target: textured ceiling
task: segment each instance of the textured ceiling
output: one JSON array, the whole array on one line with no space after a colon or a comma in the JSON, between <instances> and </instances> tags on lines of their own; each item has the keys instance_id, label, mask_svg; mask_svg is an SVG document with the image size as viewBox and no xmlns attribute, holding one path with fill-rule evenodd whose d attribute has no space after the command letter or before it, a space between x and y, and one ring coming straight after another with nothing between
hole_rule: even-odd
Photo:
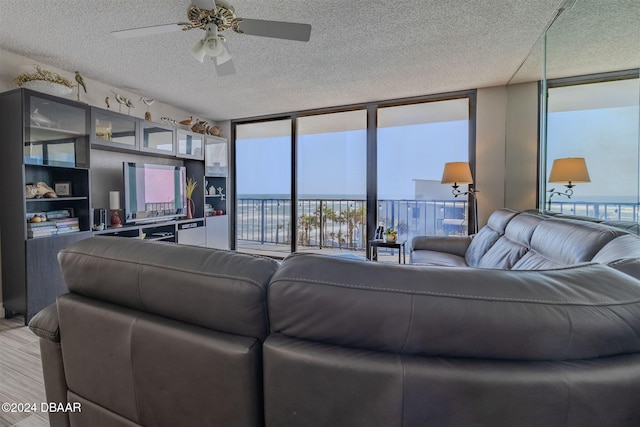
<instances>
[{"instance_id":1,"label":"textured ceiling","mask_svg":"<svg viewBox=\"0 0 640 427\"><path fill-rule=\"evenodd\" d=\"M211 61L200 64L189 55L188 50L203 34L201 30L163 34L120 41L110 35L110 31L185 21L190 0L100 0L0 0L0 48L64 70L79 70L88 78L150 97L198 115L216 120L234 119L286 112L506 84L525 61L563 0L398 0L394 1L230 0L239 17L306 23L312 24L311 40L307 43L242 35L226 31L236 70L235 76L217 77Z\"/></svg>"}]
</instances>

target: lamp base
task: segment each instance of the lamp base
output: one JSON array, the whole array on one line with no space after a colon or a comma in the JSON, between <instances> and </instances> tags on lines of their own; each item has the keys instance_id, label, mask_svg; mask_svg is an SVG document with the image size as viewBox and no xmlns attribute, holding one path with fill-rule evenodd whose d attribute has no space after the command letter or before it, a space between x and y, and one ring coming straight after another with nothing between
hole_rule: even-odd
<instances>
[{"instance_id":1,"label":"lamp base","mask_svg":"<svg viewBox=\"0 0 640 427\"><path fill-rule=\"evenodd\" d=\"M110 221L111 227L117 228L118 227L122 227L122 223L119 214L119 209L112 209L111 212Z\"/></svg>"}]
</instances>

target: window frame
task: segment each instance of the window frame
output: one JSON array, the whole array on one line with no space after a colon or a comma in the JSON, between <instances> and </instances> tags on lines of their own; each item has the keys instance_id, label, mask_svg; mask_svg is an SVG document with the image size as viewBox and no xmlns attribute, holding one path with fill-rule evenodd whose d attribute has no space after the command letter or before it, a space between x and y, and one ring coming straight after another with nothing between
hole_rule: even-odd
<instances>
[{"instance_id":1,"label":"window frame","mask_svg":"<svg viewBox=\"0 0 640 427\"><path fill-rule=\"evenodd\" d=\"M367 216L366 237L375 235L377 220L377 109L382 108L456 99L469 98L469 131L468 158L474 182L476 182L476 123L477 89L466 90L371 102L321 108L230 120L230 175L231 185L228 193L231 200L229 212L231 216L230 235L230 249L237 250L236 221L236 207L237 203L236 180L236 127L240 125L289 119L291 120L291 218L295 218L297 214L295 210L298 204L297 195L297 180L298 172L297 167L298 145L297 118L366 109L367 118L366 135L366 206ZM469 209L469 230L475 222L476 211ZM297 239L291 239L291 253L296 252L297 248ZM294 220L291 235L297 236L297 225ZM471 194L469 195L468 206L472 206Z\"/></svg>"},{"instance_id":2,"label":"window frame","mask_svg":"<svg viewBox=\"0 0 640 427\"><path fill-rule=\"evenodd\" d=\"M575 76L544 80L539 83L540 105L539 127L541 136L538 142L538 150L537 203L539 212L545 212L547 205L547 196L548 183L546 182L548 173L547 169L548 119L548 108L549 90L557 88L610 82L640 78L640 68ZM639 136L639 146L640 144L640 134Z\"/></svg>"}]
</instances>

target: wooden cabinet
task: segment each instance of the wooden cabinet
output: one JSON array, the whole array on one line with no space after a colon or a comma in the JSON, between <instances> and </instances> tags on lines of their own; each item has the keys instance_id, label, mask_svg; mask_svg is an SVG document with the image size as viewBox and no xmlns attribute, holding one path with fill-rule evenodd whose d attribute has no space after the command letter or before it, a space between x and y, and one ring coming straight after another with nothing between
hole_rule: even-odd
<instances>
[{"instance_id":1,"label":"wooden cabinet","mask_svg":"<svg viewBox=\"0 0 640 427\"><path fill-rule=\"evenodd\" d=\"M16 313L24 314L26 323L41 309L54 302L57 296L67 291L57 260L57 252L75 242L98 234L147 239L202 246L207 245L206 237L212 233L212 247L228 247L227 186L228 162L226 140L144 120L77 102L25 89L18 89L0 94L0 125L2 129L2 155L0 159L0 197L2 204L0 211L0 246L2 273L2 302L7 318ZM123 185L122 164L130 158L142 162L157 163L159 158L186 166L187 175L198 182L198 190L193 198L195 206L194 219L176 220L92 232L92 194L103 207L109 190L121 190ZM203 217L211 215L215 207L216 214L215 225ZM95 165L91 170L91 156Z\"/></svg>"},{"instance_id":2,"label":"wooden cabinet","mask_svg":"<svg viewBox=\"0 0 640 427\"><path fill-rule=\"evenodd\" d=\"M205 218L206 222L206 246L210 248L225 249L229 249L229 220L227 215L223 215L219 216L212 216Z\"/></svg>"},{"instance_id":3,"label":"wooden cabinet","mask_svg":"<svg viewBox=\"0 0 640 427\"><path fill-rule=\"evenodd\" d=\"M143 239L149 241L161 241L196 246L205 246L205 241L206 237L204 225L205 225L204 219L200 218L198 219L173 221L127 226L120 228L110 228L106 230L93 232L97 235L110 236Z\"/></svg>"},{"instance_id":4,"label":"wooden cabinet","mask_svg":"<svg viewBox=\"0 0 640 427\"><path fill-rule=\"evenodd\" d=\"M83 104L23 89L0 94L0 125L3 130L3 154L0 158L0 198L4 207L0 211L0 233L2 264L3 305L7 316L17 313L24 314L27 323L37 311L54 302L59 294L66 292L66 286L60 274L56 256L58 251L73 242L91 236L89 169L90 164L89 131L89 108Z\"/></svg>"},{"instance_id":5,"label":"wooden cabinet","mask_svg":"<svg viewBox=\"0 0 640 427\"><path fill-rule=\"evenodd\" d=\"M200 160L202 160L204 155L204 135L181 129L177 129L176 154L179 157Z\"/></svg>"},{"instance_id":6,"label":"wooden cabinet","mask_svg":"<svg viewBox=\"0 0 640 427\"><path fill-rule=\"evenodd\" d=\"M175 143L175 129L172 127L151 122L144 120L140 120L140 138L141 136L140 150L152 153L171 155L172 156L176 154Z\"/></svg>"},{"instance_id":7,"label":"wooden cabinet","mask_svg":"<svg viewBox=\"0 0 640 427\"><path fill-rule=\"evenodd\" d=\"M228 153L227 140L224 138L212 136L205 136L205 175L207 176L228 177Z\"/></svg>"},{"instance_id":8,"label":"wooden cabinet","mask_svg":"<svg viewBox=\"0 0 640 427\"><path fill-rule=\"evenodd\" d=\"M206 232L204 227L205 223L201 218L197 220L187 221L182 221L177 224L177 244L206 247Z\"/></svg>"},{"instance_id":9,"label":"wooden cabinet","mask_svg":"<svg viewBox=\"0 0 640 427\"><path fill-rule=\"evenodd\" d=\"M130 150L139 150L138 125L139 119L121 114L93 107L91 110L91 143L97 145L101 145L107 148L112 148Z\"/></svg>"}]
</instances>

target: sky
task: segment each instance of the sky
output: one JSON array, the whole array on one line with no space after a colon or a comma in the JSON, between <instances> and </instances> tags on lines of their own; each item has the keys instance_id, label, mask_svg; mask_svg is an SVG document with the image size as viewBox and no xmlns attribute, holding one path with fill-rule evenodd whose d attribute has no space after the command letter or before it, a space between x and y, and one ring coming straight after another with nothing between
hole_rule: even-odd
<instances>
[{"instance_id":1,"label":"sky","mask_svg":"<svg viewBox=\"0 0 640 427\"><path fill-rule=\"evenodd\" d=\"M557 112L548 115L547 145L547 177L550 172L553 160L557 158L574 157L584 157L591 181L590 183L578 184L574 189L573 200L591 201L595 198L620 201L637 202L639 197L639 140L638 136L639 122L639 110L637 106ZM558 184L547 184L549 188L558 186ZM561 191L565 190L560 183Z\"/></svg>"},{"instance_id":2,"label":"sky","mask_svg":"<svg viewBox=\"0 0 640 427\"><path fill-rule=\"evenodd\" d=\"M461 120L426 124L381 128L378 132L378 154L379 198L384 199L413 199L415 192L414 179L440 180L445 161L468 161L468 121ZM366 130L349 131L306 135L299 136L298 155L298 182L299 194L310 195L328 195L343 196L358 195L363 198L366 192ZM290 142L288 137L281 137L238 140L236 148L237 166L237 194L288 194L290 190Z\"/></svg>"},{"instance_id":3,"label":"sky","mask_svg":"<svg viewBox=\"0 0 640 427\"><path fill-rule=\"evenodd\" d=\"M547 176L554 159L566 157L585 157L592 182L576 185L572 201L638 202L640 198L640 112L633 94L629 94L629 85L637 93L637 81L617 82L551 88L547 126ZM381 110L393 119L378 129L378 198L383 199L414 199L416 193L414 179L431 180L437 187L445 162L468 161L468 120L457 117L446 109L460 106L435 103L414 106L393 107ZM366 138L365 125L356 120L357 112L351 112L354 116L349 129L359 129L319 133L324 128L336 127L337 117L330 115L311 117L305 125L315 124L313 131L298 136L298 191L301 196L326 196L364 198L366 191ZM237 195L287 195L291 186L290 136L266 138L238 139L237 144ZM624 82L623 97L606 97L607 92L619 90ZM404 118L410 123L392 126ZM547 188L556 187L560 184L548 184Z\"/></svg>"}]
</instances>

